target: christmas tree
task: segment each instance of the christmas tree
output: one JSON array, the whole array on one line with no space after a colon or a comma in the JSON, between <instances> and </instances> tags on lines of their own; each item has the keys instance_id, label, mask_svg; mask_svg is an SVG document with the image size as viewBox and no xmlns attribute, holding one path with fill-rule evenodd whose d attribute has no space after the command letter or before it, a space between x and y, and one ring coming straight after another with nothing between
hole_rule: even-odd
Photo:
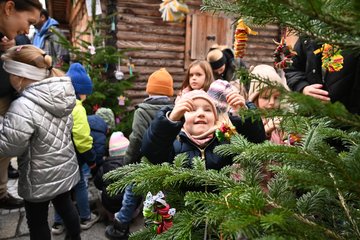
<instances>
[{"instance_id":1,"label":"christmas tree","mask_svg":"<svg viewBox=\"0 0 360 240\"><path fill-rule=\"evenodd\" d=\"M95 6L93 1L93 17L88 20L87 25L84 31L75 33L75 39L72 43L58 33L60 43L68 49L70 53L72 62L79 62L83 64L92 80L94 87L93 93L87 97L84 106L88 114L94 114L98 108L103 107L112 109L116 118L116 130L122 131L125 135L129 135L131 131L132 117L132 112L129 111L130 100L126 98L125 91L132 86L132 82L136 76L133 75L126 77L120 69L120 65L128 58L125 55L126 50L118 50L116 46L115 17L116 13L111 13L105 17L101 15L95 15ZM65 72L68 66L64 65Z\"/></svg>"},{"instance_id":2,"label":"christmas tree","mask_svg":"<svg viewBox=\"0 0 360 240\"><path fill-rule=\"evenodd\" d=\"M341 103L325 103L298 93L284 93L288 103L292 108L274 112L243 112L244 117L260 113L269 116L283 116L282 128L288 135L289 145L275 145L269 142L254 145L238 134L233 136L228 144L218 146L215 150L218 155L232 156L235 164L217 171L205 169L204 162L199 159L194 159L192 168L185 167L188 157L184 154L178 155L171 164L152 165L145 160L139 164L129 165L111 172L106 177L113 182L108 190L113 193L122 190L128 184L133 183L135 192L144 195L149 191L154 194L161 190L165 193L167 202L177 209L171 229L158 235L147 228L133 234L130 239L360 239L360 193L359 189L360 171L360 116L349 113ZM360 4L356 1L322 1L318 0L300 1L268 1L262 0L242 1L204 0L203 10L227 13L239 18L244 18L247 23L263 24L276 22L321 41L330 43L356 51L359 45Z\"/></svg>"}]
</instances>

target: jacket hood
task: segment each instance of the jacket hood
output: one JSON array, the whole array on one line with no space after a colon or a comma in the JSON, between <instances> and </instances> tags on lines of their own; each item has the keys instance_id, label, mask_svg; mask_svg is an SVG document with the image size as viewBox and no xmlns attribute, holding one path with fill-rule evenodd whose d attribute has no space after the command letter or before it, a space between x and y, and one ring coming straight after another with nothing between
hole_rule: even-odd
<instances>
[{"instance_id":1,"label":"jacket hood","mask_svg":"<svg viewBox=\"0 0 360 240\"><path fill-rule=\"evenodd\" d=\"M71 81L69 77L53 77L28 85L21 94L21 96L27 98L33 102L39 105L45 109L49 112L58 117L62 117L68 115L70 115L75 105L76 99L74 90Z\"/></svg>"},{"instance_id":2,"label":"jacket hood","mask_svg":"<svg viewBox=\"0 0 360 240\"><path fill-rule=\"evenodd\" d=\"M41 28L39 32L37 33L41 36L42 36L46 33L48 32L49 28L53 26L57 26L59 25L58 21L57 21L54 19L50 17L48 19Z\"/></svg>"}]
</instances>

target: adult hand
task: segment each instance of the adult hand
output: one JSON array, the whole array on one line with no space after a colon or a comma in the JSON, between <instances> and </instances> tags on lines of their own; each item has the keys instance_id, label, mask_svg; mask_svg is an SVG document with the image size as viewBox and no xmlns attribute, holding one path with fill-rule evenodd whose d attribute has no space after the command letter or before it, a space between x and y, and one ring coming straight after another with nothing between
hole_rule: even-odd
<instances>
[{"instance_id":1,"label":"adult hand","mask_svg":"<svg viewBox=\"0 0 360 240\"><path fill-rule=\"evenodd\" d=\"M10 40L6 37L5 36L1 39L0 44L0 51L5 51L14 46L15 46L16 42L15 44L15 39Z\"/></svg>"},{"instance_id":2,"label":"adult hand","mask_svg":"<svg viewBox=\"0 0 360 240\"><path fill-rule=\"evenodd\" d=\"M169 116L169 119L172 121L180 121L186 112L188 112L193 111L194 107L194 103L192 99L186 98L181 98L175 105Z\"/></svg>"},{"instance_id":3,"label":"adult hand","mask_svg":"<svg viewBox=\"0 0 360 240\"><path fill-rule=\"evenodd\" d=\"M330 98L327 96L329 95L328 91L326 91L322 89L323 85L321 84L311 84L313 85L309 85L303 88L302 93L305 95L311 96L317 99L324 101L330 101Z\"/></svg>"}]
</instances>

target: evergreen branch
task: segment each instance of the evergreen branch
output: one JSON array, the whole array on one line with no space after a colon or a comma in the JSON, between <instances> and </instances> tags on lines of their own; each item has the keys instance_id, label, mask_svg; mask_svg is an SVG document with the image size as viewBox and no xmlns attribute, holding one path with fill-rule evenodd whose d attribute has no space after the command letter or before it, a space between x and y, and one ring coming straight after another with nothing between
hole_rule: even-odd
<instances>
[{"instance_id":1,"label":"evergreen branch","mask_svg":"<svg viewBox=\"0 0 360 240\"><path fill-rule=\"evenodd\" d=\"M306 218L305 218L299 214L293 213L294 218L305 224L322 230L325 234L327 236L333 239L344 240L344 238L332 231L331 230L319 225L316 223ZM269 205L275 208L282 209L284 208L274 202L268 202Z\"/></svg>"},{"instance_id":2,"label":"evergreen branch","mask_svg":"<svg viewBox=\"0 0 360 240\"><path fill-rule=\"evenodd\" d=\"M341 205L343 208L346 214L346 215L354 229L358 238L360 238L360 233L357 225L351 216L350 212L348 208L344 198L337 185L337 182L333 174L331 173L329 173L330 176L333 180L334 185L336 189L338 196L340 200Z\"/></svg>"}]
</instances>

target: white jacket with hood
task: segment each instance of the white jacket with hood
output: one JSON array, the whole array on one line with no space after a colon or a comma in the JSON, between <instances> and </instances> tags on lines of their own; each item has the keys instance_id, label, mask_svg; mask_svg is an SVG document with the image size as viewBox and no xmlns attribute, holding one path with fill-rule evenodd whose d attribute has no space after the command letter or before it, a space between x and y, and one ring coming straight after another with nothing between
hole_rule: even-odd
<instances>
[{"instance_id":1,"label":"white jacket with hood","mask_svg":"<svg viewBox=\"0 0 360 240\"><path fill-rule=\"evenodd\" d=\"M23 90L18 98L12 102L10 107L3 119L0 119L0 157L9 156L17 156L19 172L18 190L19 196L30 202L41 202L49 200L60 194L70 190L79 180L79 169L74 149L71 138L72 120L71 113L76 100L72 83L68 77L52 77L29 85Z\"/></svg>"}]
</instances>

